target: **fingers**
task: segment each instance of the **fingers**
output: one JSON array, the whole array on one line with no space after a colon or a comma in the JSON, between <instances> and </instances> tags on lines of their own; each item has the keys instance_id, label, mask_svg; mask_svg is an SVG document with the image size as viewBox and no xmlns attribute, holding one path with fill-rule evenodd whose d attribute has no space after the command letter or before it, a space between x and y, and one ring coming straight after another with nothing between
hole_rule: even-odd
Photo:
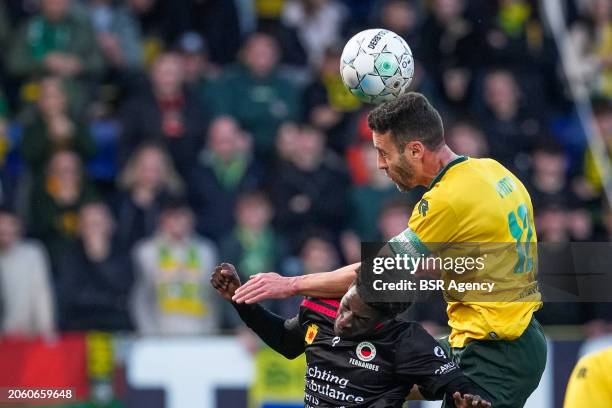
<instances>
[{"instance_id":1,"label":"fingers","mask_svg":"<svg viewBox=\"0 0 612 408\"><path fill-rule=\"evenodd\" d=\"M453 394L453 398L455 406L455 407L460 408L464 408L467 406L462 397L460 393L458 391Z\"/></svg>"},{"instance_id":2,"label":"fingers","mask_svg":"<svg viewBox=\"0 0 612 408\"><path fill-rule=\"evenodd\" d=\"M257 278L253 278L237 289L235 294L232 299L235 303L245 303L249 304L255 302L254 297L260 295L263 291L265 285L263 281Z\"/></svg>"}]
</instances>

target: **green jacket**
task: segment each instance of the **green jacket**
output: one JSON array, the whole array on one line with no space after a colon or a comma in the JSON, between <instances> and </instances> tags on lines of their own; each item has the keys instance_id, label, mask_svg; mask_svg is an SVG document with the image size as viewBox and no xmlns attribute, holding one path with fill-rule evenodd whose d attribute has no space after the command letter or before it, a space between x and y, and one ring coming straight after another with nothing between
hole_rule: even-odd
<instances>
[{"instance_id":1,"label":"green jacket","mask_svg":"<svg viewBox=\"0 0 612 408\"><path fill-rule=\"evenodd\" d=\"M227 114L236 118L244 129L252 134L257 153L270 154L273 149L277 129L283 122L298 119L300 115L300 93L296 86L283 78L275 72L264 78L256 78L243 66L238 64L231 67L218 79L210 84L206 97L210 109L217 115Z\"/></svg>"},{"instance_id":2,"label":"green jacket","mask_svg":"<svg viewBox=\"0 0 612 408\"><path fill-rule=\"evenodd\" d=\"M49 136L46 125L39 116L31 124L27 125L24 129L20 148L22 156L29 166L33 176L35 185L44 177L44 171L47 161L55 151L65 149L75 152L81 159L84 162L93 157L96 152L96 146L87 126L81 123L73 122L75 126L74 135L64 145L56 145Z\"/></svg>"},{"instance_id":3,"label":"green jacket","mask_svg":"<svg viewBox=\"0 0 612 408\"><path fill-rule=\"evenodd\" d=\"M96 40L94 32L89 22L70 15L66 16L61 22L54 24L47 22L42 16L38 15L31 18L17 31L13 38L6 63L9 71L15 75L27 78L38 77L46 73L43 61L46 55L51 52L65 52L78 57L83 67L81 76L95 76L101 74L104 67L104 61Z\"/></svg>"}]
</instances>

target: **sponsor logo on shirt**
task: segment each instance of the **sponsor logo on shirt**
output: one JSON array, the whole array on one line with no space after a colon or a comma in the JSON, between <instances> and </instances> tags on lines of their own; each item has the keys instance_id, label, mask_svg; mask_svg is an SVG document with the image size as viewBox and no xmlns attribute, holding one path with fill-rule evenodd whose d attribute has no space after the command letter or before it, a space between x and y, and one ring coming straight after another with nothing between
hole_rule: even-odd
<instances>
[{"instance_id":1,"label":"sponsor logo on shirt","mask_svg":"<svg viewBox=\"0 0 612 408\"><path fill-rule=\"evenodd\" d=\"M359 343L356 349L356 353L358 358L362 361L367 362L371 361L375 358L376 354L376 349L374 345L369 342L365 341L360 343Z\"/></svg>"},{"instance_id":2,"label":"sponsor logo on shirt","mask_svg":"<svg viewBox=\"0 0 612 408\"><path fill-rule=\"evenodd\" d=\"M449 362L439 367L440 368L434 371L434 374L438 375L442 375L450 372L453 371L458 368L456 364L453 362Z\"/></svg>"},{"instance_id":3,"label":"sponsor logo on shirt","mask_svg":"<svg viewBox=\"0 0 612 408\"><path fill-rule=\"evenodd\" d=\"M312 324L308 326L307 331L305 337L305 341L308 345L312 344L318 332L318 327L316 324Z\"/></svg>"}]
</instances>

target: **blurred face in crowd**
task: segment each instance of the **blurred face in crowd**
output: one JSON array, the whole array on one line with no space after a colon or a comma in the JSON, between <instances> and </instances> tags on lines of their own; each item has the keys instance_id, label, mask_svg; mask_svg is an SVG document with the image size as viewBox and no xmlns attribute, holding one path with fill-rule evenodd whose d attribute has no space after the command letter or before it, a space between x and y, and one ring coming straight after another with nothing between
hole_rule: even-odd
<instances>
[{"instance_id":1,"label":"blurred face in crowd","mask_svg":"<svg viewBox=\"0 0 612 408\"><path fill-rule=\"evenodd\" d=\"M171 239L177 241L183 240L192 234L193 226L193 216L191 210L187 207L167 209L163 211L160 218L160 222L163 233Z\"/></svg>"},{"instance_id":2,"label":"blurred face in crowd","mask_svg":"<svg viewBox=\"0 0 612 408\"><path fill-rule=\"evenodd\" d=\"M16 216L10 213L0 212L0 249L7 249L20 239L21 231L21 226L20 222Z\"/></svg>"},{"instance_id":3,"label":"blurred face in crowd","mask_svg":"<svg viewBox=\"0 0 612 408\"><path fill-rule=\"evenodd\" d=\"M592 235L593 231L593 225L591 217L589 213L586 209L582 208L578 208L568 212L567 217L567 226L571 234L573 240L585 241L590 239Z\"/></svg>"},{"instance_id":4,"label":"blurred face in crowd","mask_svg":"<svg viewBox=\"0 0 612 408\"><path fill-rule=\"evenodd\" d=\"M287 160L291 160L298 153L297 144L297 139L299 136L299 129L295 123L287 122L280 126L277 133L276 144L277 156L282 159Z\"/></svg>"},{"instance_id":5,"label":"blurred face in crowd","mask_svg":"<svg viewBox=\"0 0 612 408\"><path fill-rule=\"evenodd\" d=\"M243 56L244 62L255 76L264 77L271 73L277 64L279 57L278 47L275 41L272 37L265 34L255 34L248 39L243 51Z\"/></svg>"},{"instance_id":6,"label":"blurred face in crowd","mask_svg":"<svg viewBox=\"0 0 612 408\"><path fill-rule=\"evenodd\" d=\"M295 164L302 169L307 170L312 170L317 167L321 160L325 145L325 139L323 135L319 130L312 128L305 128L300 131L296 141L296 150L298 153L294 158Z\"/></svg>"},{"instance_id":7,"label":"blurred face in crowd","mask_svg":"<svg viewBox=\"0 0 612 408\"><path fill-rule=\"evenodd\" d=\"M567 165L566 159L563 153L551 152L539 150L534 153L534 170L537 175L551 177L564 177Z\"/></svg>"},{"instance_id":8,"label":"blurred face in crowd","mask_svg":"<svg viewBox=\"0 0 612 408\"><path fill-rule=\"evenodd\" d=\"M268 226L272 216L272 207L265 197L256 195L247 196L240 198L237 207L237 221L240 226L254 232L260 232Z\"/></svg>"},{"instance_id":9,"label":"blurred face in crowd","mask_svg":"<svg viewBox=\"0 0 612 408\"><path fill-rule=\"evenodd\" d=\"M57 21L62 19L68 12L71 4L71 0L41 0L40 4L41 10L45 17L52 21Z\"/></svg>"},{"instance_id":10,"label":"blurred face in crowd","mask_svg":"<svg viewBox=\"0 0 612 408\"><path fill-rule=\"evenodd\" d=\"M114 227L111 215L107 207L101 203L91 203L81 208L79 216L79 224L81 236L85 238L90 237L103 237L107 239L111 237L113 232Z\"/></svg>"},{"instance_id":11,"label":"blurred face in crowd","mask_svg":"<svg viewBox=\"0 0 612 408\"><path fill-rule=\"evenodd\" d=\"M485 84L485 102L497 116L504 118L508 118L514 115L518 108L519 90L514 78L508 71L496 71L491 73L486 77Z\"/></svg>"},{"instance_id":12,"label":"blurred face in crowd","mask_svg":"<svg viewBox=\"0 0 612 408\"><path fill-rule=\"evenodd\" d=\"M593 0L592 5L592 15L596 21L601 22L609 22L612 17L612 5L609 0Z\"/></svg>"},{"instance_id":13,"label":"blurred face in crowd","mask_svg":"<svg viewBox=\"0 0 612 408\"><path fill-rule=\"evenodd\" d=\"M53 116L59 114L63 114L66 110L67 102L67 98L60 79L56 78L47 78L40 82L40 96L38 102L39 110L46 116Z\"/></svg>"},{"instance_id":14,"label":"blurred face in crowd","mask_svg":"<svg viewBox=\"0 0 612 408\"><path fill-rule=\"evenodd\" d=\"M434 0L433 7L433 11L437 19L445 22L450 21L460 16L464 8L464 4L463 0Z\"/></svg>"},{"instance_id":15,"label":"blurred face in crowd","mask_svg":"<svg viewBox=\"0 0 612 408\"><path fill-rule=\"evenodd\" d=\"M135 163L134 174L135 183L138 187L150 189L157 189L162 182L166 174L166 157L157 147L148 147L140 151L139 155Z\"/></svg>"},{"instance_id":16,"label":"blurred face in crowd","mask_svg":"<svg viewBox=\"0 0 612 408\"><path fill-rule=\"evenodd\" d=\"M378 224L378 228L384 241L386 241L398 235L405 230L411 213L411 208L397 206L393 206L383 210L379 218Z\"/></svg>"},{"instance_id":17,"label":"blurred face in crowd","mask_svg":"<svg viewBox=\"0 0 612 408\"><path fill-rule=\"evenodd\" d=\"M215 155L225 161L231 160L248 149L248 142L244 134L236 121L229 117L222 117L215 120L210 127L208 137L208 147Z\"/></svg>"},{"instance_id":18,"label":"blurred face in crowd","mask_svg":"<svg viewBox=\"0 0 612 408\"><path fill-rule=\"evenodd\" d=\"M67 187L76 188L80 183L81 161L75 153L68 151L60 151L53 156L50 161L48 167L48 174L62 187Z\"/></svg>"},{"instance_id":19,"label":"blurred face in crowd","mask_svg":"<svg viewBox=\"0 0 612 408\"><path fill-rule=\"evenodd\" d=\"M549 206L549 207L542 209L537 216L536 220L538 235L541 241L548 242L565 242L569 239L568 234L568 219L567 212L564 208L555 206Z\"/></svg>"},{"instance_id":20,"label":"blurred face in crowd","mask_svg":"<svg viewBox=\"0 0 612 408\"><path fill-rule=\"evenodd\" d=\"M383 8L381 18L383 27L397 33L404 33L409 31L414 27L416 20L416 14L414 9L412 3L398 0L387 2Z\"/></svg>"},{"instance_id":21,"label":"blurred face in crowd","mask_svg":"<svg viewBox=\"0 0 612 408\"><path fill-rule=\"evenodd\" d=\"M174 95L182 92L182 87L185 79L185 75L180 55L172 53L168 53L162 55L155 61L151 70L151 77L155 91L158 96L174 96Z\"/></svg>"},{"instance_id":22,"label":"blurred face in crowd","mask_svg":"<svg viewBox=\"0 0 612 408\"><path fill-rule=\"evenodd\" d=\"M476 158L484 157L488 155L488 146L486 140L481 132L477 129L468 124L463 124L461 123L454 126L449 130L448 138L448 144L452 150L458 154Z\"/></svg>"},{"instance_id":23,"label":"blurred face in crowd","mask_svg":"<svg viewBox=\"0 0 612 408\"><path fill-rule=\"evenodd\" d=\"M133 11L134 10L137 13L144 13L148 11L155 5L156 1L157 0L128 0L129 5Z\"/></svg>"},{"instance_id":24,"label":"blurred face in crowd","mask_svg":"<svg viewBox=\"0 0 612 408\"><path fill-rule=\"evenodd\" d=\"M306 274L320 272L331 271L337 267L339 263L338 255L333 245L329 242L323 239L314 237L309 239L304 245L300 255L304 265L304 273Z\"/></svg>"}]
</instances>

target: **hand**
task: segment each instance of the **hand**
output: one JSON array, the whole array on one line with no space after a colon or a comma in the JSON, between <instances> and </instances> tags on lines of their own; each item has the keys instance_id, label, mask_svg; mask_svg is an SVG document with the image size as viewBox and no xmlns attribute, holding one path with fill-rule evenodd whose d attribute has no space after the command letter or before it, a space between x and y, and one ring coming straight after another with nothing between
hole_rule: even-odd
<instances>
[{"instance_id":1,"label":"hand","mask_svg":"<svg viewBox=\"0 0 612 408\"><path fill-rule=\"evenodd\" d=\"M491 403L483 399L477 395L465 394L462 396L460 392L456 391L453 395L454 402L456 407L459 408L477 407L482 408L491 408Z\"/></svg>"},{"instance_id":2,"label":"hand","mask_svg":"<svg viewBox=\"0 0 612 408\"><path fill-rule=\"evenodd\" d=\"M237 303L245 303L250 304L259 302L268 299L282 299L290 297L294 295L293 283L295 278L291 277L285 277L273 272L261 273L251 276L250 280L236 290L236 294L233 296L232 300Z\"/></svg>"},{"instance_id":3,"label":"hand","mask_svg":"<svg viewBox=\"0 0 612 408\"><path fill-rule=\"evenodd\" d=\"M240 287L241 283L238 275L233 265L228 263L222 263L216 267L210 279L211 284L224 299L231 301L237 289Z\"/></svg>"}]
</instances>

